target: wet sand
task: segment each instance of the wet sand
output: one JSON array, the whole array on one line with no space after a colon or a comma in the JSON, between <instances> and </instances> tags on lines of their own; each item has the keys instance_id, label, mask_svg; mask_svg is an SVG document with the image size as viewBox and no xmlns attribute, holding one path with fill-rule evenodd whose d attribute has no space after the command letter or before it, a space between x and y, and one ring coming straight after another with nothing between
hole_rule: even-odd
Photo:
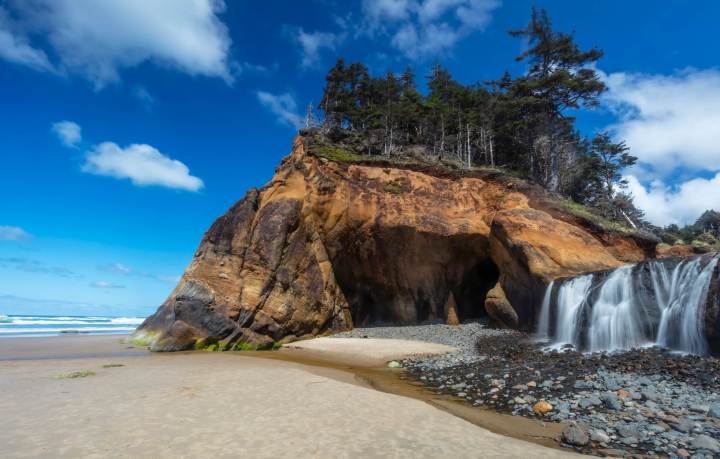
<instances>
[{"instance_id":1,"label":"wet sand","mask_svg":"<svg viewBox=\"0 0 720 459\"><path fill-rule=\"evenodd\" d=\"M72 337L12 339L0 340L0 457L281 457L571 457L572 453L548 448L490 432L447 411L441 399L438 408L421 399L384 392L389 384L405 384L399 379L375 366L356 366L333 356L329 364L326 355L295 350L259 353L221 353L201 352L166 354L150 354L121 343L118 337ZM63 378L58 376L85 371L95 373L81 378ZM376 374L389 375L386 380Z\"/></svg>"}]
</instances>

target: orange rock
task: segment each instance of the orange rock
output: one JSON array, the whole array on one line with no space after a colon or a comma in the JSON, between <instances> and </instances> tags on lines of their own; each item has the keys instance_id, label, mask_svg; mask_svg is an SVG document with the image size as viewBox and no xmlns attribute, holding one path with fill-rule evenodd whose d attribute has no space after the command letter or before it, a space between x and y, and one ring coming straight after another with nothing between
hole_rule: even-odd
<instances>
[{"instance_id":1,"label":"orange rock","mask_svg":"<svg viewBox=\"0 0 720 459\"><path fill-rule=\"evenodd\" d=\"M621 388L622 389L617 390L617 395L621 398L626 398L630 397L630 393L627 391Z\"/></svg>"},{"instance_id":2,"label":"orange rock","mask_svg":"<svg viewBox=\"0 0 720 459\"><path fill-rule=\"evenodd\" d=\"M493 321L494 325L507 328L517 328L519 324L518 314L508 300L500 283L497 283L487 294L485 301L485 311Z\"/></svg>"},{"instance_id":3,"label":"orange rock","mask_svg":"<svg viewBox=\"0 0 720 459\"><path fill-rule=\"evenodd\" d=\"M544 415L549 412L553 410L553 406L549 403L544 400L539 401L533 405L533 410L536 414L540 415Z\"/></svg>"},{"instance_id":4,"label":"orange rock","mask_svg":"<svg viewBox=\"0 0 720 459\"><path fill-rule=\"evenodd\" d=\"M446 313L446 318L445 323L448 325L459 325L460 321L457 315L456 304L454 296L451 292L446 303L445 309Z\"/></svg>"},{"instance_id":5,"label":"orange rock","mask_svg":"<svg viewBox=\"0 0 720 459\"><path fill-rule=\"evenodd\" d=\"M658 258L675 257L681 257L683 258L692 256L696 254L694 247L690 245L684 244L678 244L670 246L665 244L660 244L657 248L657 254Z\"/></svg>"}]
</instances>

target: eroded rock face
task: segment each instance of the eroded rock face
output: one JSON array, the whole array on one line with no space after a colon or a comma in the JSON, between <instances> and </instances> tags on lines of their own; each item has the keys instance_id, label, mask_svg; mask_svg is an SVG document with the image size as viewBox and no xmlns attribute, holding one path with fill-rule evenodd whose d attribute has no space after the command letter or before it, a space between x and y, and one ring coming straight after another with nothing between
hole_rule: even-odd
<instances>
[{"instance_id":1,"label":"eroded rock face","mask_svg":"<svg viewBox=\"0 0 720 459\"><path fill-rule=\"evenodd\" d=\"M452 177L445 174L406 169L390 165L339 164L307 153L303 137L297 137L292 154L284 159L270 183L260 190L252 190L211 226L177 287L157 312L142 324L137 334L150 340L154 350L178 350L211 343L230 348L237 343L251 343L262 346L377 322L412 323L427 320L448 320L448 302L453 302L458 320L486 316L486 296L493 305L497 325L526 328L533 324L546 283L555 278L608 268L645 258L650 253L640 240L594 231L552 215L531 204L530 197L511 183L483 176Z\"/></svg>"},{"instance_id":2,"label":"eroded rock face","mask_svg":"<svg viewBox=\"0 0 720 459\"><path fill-rule=\"evenodd\" d=\"M705 332L711 352L715 355L720 355L720 263L718 263L714 269L707 296L705 312Z\"/></svg>"}]
</instances>

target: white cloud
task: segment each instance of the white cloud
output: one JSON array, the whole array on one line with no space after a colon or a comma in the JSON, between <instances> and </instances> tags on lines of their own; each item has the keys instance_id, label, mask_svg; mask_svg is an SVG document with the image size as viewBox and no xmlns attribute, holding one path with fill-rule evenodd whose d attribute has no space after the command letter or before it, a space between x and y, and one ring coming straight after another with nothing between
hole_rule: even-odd
<instances>
[{"instance_id":1,"label":"white cloud","mask_svg":"<svg viewBox=\"0 0 720 459\"><path fill-rule=\"evenodd\" d=\"M362 31L371 35L379 34L390 36L390 43L397 50L409 58L415 60L421 60L447 52L460 40L474 31L481 31L490 23L492 11L500 6L500 0L363 0L362 10L364 17Z\"/></svg>"},{"instance_id":2,"label":"white cloud","mask_svg":"<svg viewBox=\"0 0 720 459\"><path fill-rule=\"evenodd\" d=\"M136 186L159 186L196 192L205 186L200 178L191 175L188 167L179 160L175 160L161 153L158 149L146 144L132 144L124 148L113 142L107 141L94 146L85 153L85 160L82 166L82 171L96 175L108 176L120 179L128 179ZM68 120L53 124L52 129L67 147L76 147L82 139L81 134L81 126Z\"/></svg>"},{"instance_id":3,"label":"white cloud","mask_svg":"<svg viewBox=\"0 0 720 459\"><path fill-rule=\"evenodd\" d=\"M112 263L107 265L101 266L99 270L111 273L129 274L133 271L128 267L120 263Z\"/></svg>"},{"instance_id":4,"label":"white cloud","mask_svg":"<svg viewBox=\"0 0 720 459\"><path fill-rule=\"evenodd\" d=\"M19 227L15 226L4 226L0 225L0 240L4 240L19 241L26 240L31 238L30 234L23 229Z\"/></svg>"},{"instance_id":5,"label":"white cloud","mask_svg":"<svg viewBox=\"0 0 720 459\"><path fill-rule=\"evenodd\" d=\"M12 30L9 23L0 19L0 57L43 70L53 69L44 52L28 43L25 38L29 31L42 34L60 61L54 66L61 70L83 75L95 84L98 89L120 79L120 70L148 62L178 69L191 75L201 75L231 80L229 51L231 43L227 28L217 16L226 9L223 0L116 0L94 1L56 0L11 1L13 11L19 19Z\"/></svg>"},{"instance_id":6,"label":"white cloud","mask_svg":"<svg viewBox=\"0 0 720 459\"><path fill-rule=\"evenodd\" d=\"M65 146L73 148L78 146L82 140L81 127L75 122L65 120L65 121L56 122L52 125L51 129Z\"/></svg>"},{"instance_id":7,"label":"white cloud","mask_svg":"<svg viewBox=\"0 0 720 459\"><path fill-rule=\"evenodd\" d=\"M95 281L90 284L90 286L94 288L109 289L120 289L125 288L125 286L120 284L118 284L103 280L98 280L100 281Z\"/></svg>"},{"instance_id":8,"label":"white cloud","mask_svg":"<svg viewBox=\"0 0 720 459\"><path fill-rule=\"evenodd\" d=\"M703 211L720 207L720 128L720 71L688 69L669 75L653 75L618 72L610 74L599 72L608 89L603 101L618 117L618 121L609 127L618 140L625 140L633 155L638 157L637 165L626 171L630 192L635 196L635 204L644 211L648 220L659 225L692 223Z\"/></svg>"},{"instance_id":9,"label":"white cloud","mask_svg":"<svg viewBox=\"0 0 720 459\"><path fill-rule=\"evenodd\" d=\"M338 44L344 40L344 34L337 34L329 32L322 32L318 31L307 33L301 28L297 32L296 39L301 46L302 56L301 64L303 68L309 68L316 64L320 61L320 54L323 49L334 50Z\"/></svg>"},{"instance_id":10,"label":"white cloud","mask_svg":"<svg viewBox=\"0 0 720 459\"><path fill-rule=\"evenodd\" d=\"M21 31L17 30L17 26L9 17L6 10L0 6L0 58L4 59L11 62L27 66L39 70L51 72L55 71L46 54L41 50L35 48L30 45L27 38Z\"/></svg>"},{"instance_id":11,"label":"white cloud","mask_svg":"<svg viewBox=\"0 0 720 459\"><path fill-rule=\"evenodd\" d=\"M614 73L603 77L609 88L604 100L619 116L619 122L612 126L617 137L625 140L642 167L654 171L661 176L671 175L678 168L695 171L709 170L714 171L720 170L720 70L694 70L690 69L673 75L652 75L621 73Z\"/></svg>"},{"instance_id":12,"label":"white cloud","mask_svg":"<svg viewBox=\"0 0 720 459\"><path fill-rule=\"evenodd\" d=\"M681 226L693 222L705 211L709 209L718 209L720 204L720 173L709 179L697 178L686 181L674 187L667 186L662 181L656 180L646 187L634 176L630 175L625 177L628 181L628 191L635 197L634 201L637 206L645 211L646 217L652 223L663 226L675 223Z\"/></svg>"},{"instance_id":13,"label":"white cloud","mask_svg":"<svg viewBox=\"0 0 720 459\"><path fill-rule=\"evenodd\" d=\"M103 142L92 149L86 155L82 170L92 174L130 180L136 186L159 186L190 191L197 191L204 186L203 181L197 177L190 175L188 167L183 163L168 157L152 146L145 144L133 144L123 149L114 142Z\"/></svg>"},{"instance_id":14,"label":"white cloud","mask_svg":"<svg viewBox=\"0 0 720 459\"><path fill-rule=\"evenodd\" d=\"M379 26L386 21L399 21L408 19L413 4L415 3L410 0L364 0L362 4L362 11L370 26Z\"/></svg>"},{"instance_id":15,"label":"white cloud","mask_svg":"<svg viewBox=\"0 0 720 459\"><path fill-rule=\"evenodd\" d=\"M290 125L296 128L301 128L304 124L304 117L298 114L297 103L291 94L287 93L276 95L263 91L257 91L258 100L270 111L277 116L279 122Z\"/></svg>"}]
</instances>

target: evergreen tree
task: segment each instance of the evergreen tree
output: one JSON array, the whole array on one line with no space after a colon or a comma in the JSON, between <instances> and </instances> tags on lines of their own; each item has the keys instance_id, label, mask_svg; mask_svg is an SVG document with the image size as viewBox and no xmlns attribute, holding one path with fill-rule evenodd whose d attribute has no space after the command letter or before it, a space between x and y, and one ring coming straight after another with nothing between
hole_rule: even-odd
<instances>
[{"instance_id":1,"label":"evergreen tree","mask_svg":"<svg viewBox=\"0 0 720 459\"><path fill-rule=\"evenodd\" d=\"M620 170L635 164L637 158L629 154L629 149L624 142L614 143L607 132L600 132L591 141L591 162L594 176L588 178L592 187L594 187L592 199L600 206L609 206L613 202L613 198L617 191L627 186L627 181L622 178Z\"/></svg>"},{"instance_id":2,"label":"evergreen tree","mask_svg":"<svg viewBox=\"0 0 720 459\"><path fill-rule=\"evenodd\" d=\"M571 35L555 31L545 10L532 7L531 19L526 28L509 32L512 36L527 39L530 48L515 59L519 61L527 61L529 65L527 74L513 83L520 98L519 103L526 104L527 129L533 129L531 133L532 147L528 148L530 173L553 191L559 191L561 185L562 153L568 146L568 139L572 134L572 118L568 118L565 110L597 105L598 96L605 90L605 85L600 81L596 71L591 67L603 54L596 47L588 51L581 51Z\"/></svg>"},{"instance_id":3,"label":"evergreen tree","mask_svg":"<svg viewBox=\"0 0 720 459\"><path fill-rule=\"evenodd\" d=\"M333 133L332 138L363 138L363 151L368 154L402 154L409 150L432 159L454 162L456 166L471 168L476 165L497 166L514 170L541 184L551 191L595 207L610 218L633 225L643 224L643 214L634 207L631 195L622 191L626 185L621 176L622 169L636 162L624 142L614 143L604 131L590 140L578 133L572 111L597 105L599 95L606 89L592 66L603 54L599 49L581 50L571 34L555 31L545 10L532 8L530 21L525 28L509 32L512 36L525 38L529 48L515 59L528 63L525 75L514 78L506 71L499 80L483 84L463 85L453 79L449 71L439 64L434 65L427 79L427 96L418 92L414 73L409 66L400 76L388 71L384 77L372 77L363 63L346 64L342 58L329 70L320 107L324 114L323 131ZM707 217L709 229L704 231L720 231L716 213ZM347 136L348 131L360 134Z\"/></svg>"},{"instance_id":4,"label":"evergreen tree","mask_svg":"<svg viewBox=\"0 0 720 459\"><path fill-rule=\"evenodd\" d=\"M320 106L324 113L324 130L329 130L341 127L343 114L342 112L343 86L346 72L344 60L339 58L334 67L330 70L326 76L326 84Z\"/></svg>"}]
</instances>

